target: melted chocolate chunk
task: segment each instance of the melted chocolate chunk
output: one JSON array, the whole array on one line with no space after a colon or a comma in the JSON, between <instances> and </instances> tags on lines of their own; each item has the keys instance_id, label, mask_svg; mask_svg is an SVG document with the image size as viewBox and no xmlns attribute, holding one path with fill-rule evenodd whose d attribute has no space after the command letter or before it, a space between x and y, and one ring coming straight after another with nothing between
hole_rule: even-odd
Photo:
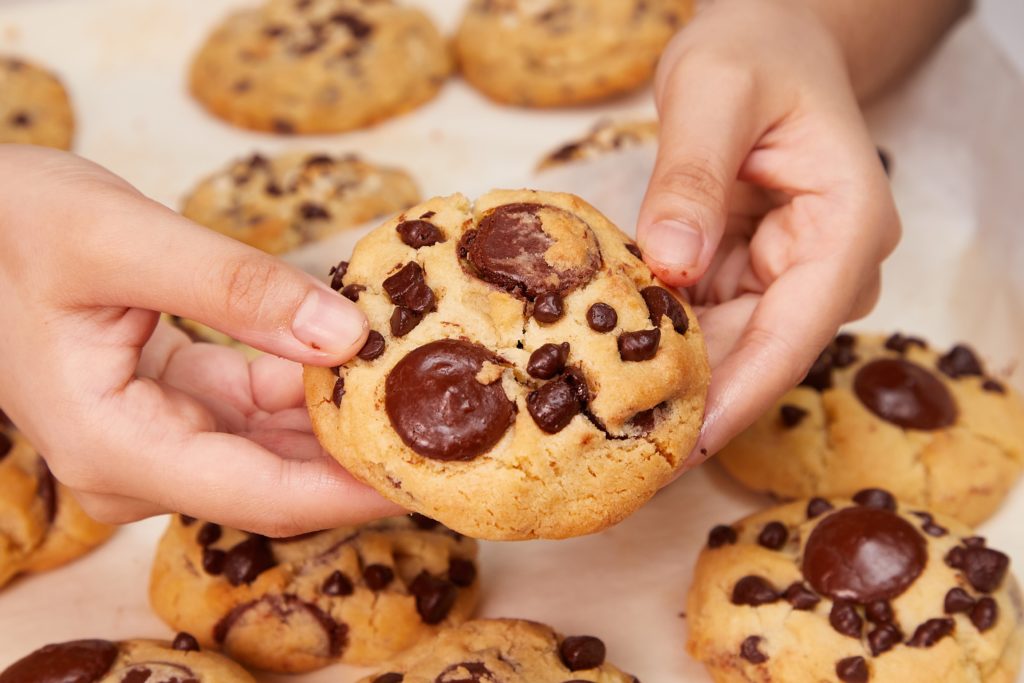
<instances>
[{"instance_id":1,"label":"melted chocolate chunk","mask_svg":"<svg viewBox=\"0 0 1024 683\"><path fill-rule=\"evenodd\" d=\"M780 522L773 521L764 526L757 539L759 544L764 547L773 550L778 550L783 547L788 539L788 531L785 525Z\"/></svg>"},{"instance_id":2,"label":"melted chocolate chunk","mask_svg":"<svg viewBox=\"0 0 1024 683\"><path fill-rule=\"evenodd\" d=\"M527 364L527 373L534 378L545 380L551 379L563 371L568 358L570 347L569 343L553 344L549 343L541 346L532 353Z\"/></svg>"},{"instance_id":3,"label":"melted chocolate chunk","mask_svg":"<svg viewBox=\"0 0 1024 683\"><path fill-rule=\"evenodd\" d=\"M358 302L361 292L366 290L365 285L355 284L350 284L342 288L340 292L344 297L354 302Z\"/></svg>"},{"instance_id":4,"label":"melted chocolate chunk","mask_svg":"<svg viewBox=\"0 0 1024 683\"><path fill-rule=\"evenodd\" d=\"M944 611L946 614L967 613L973 608L975 601L966 591L958 587L954 587L948 591L944 599Z\"/></svg>"},{"instance_id":5,"label":"melted chocolate chunk","mask_svg":"<svg viewBox=\"0 0 1024 683\"><path fill-rule=\"evenodd\" d=\"M833 604L829 616L829 621L831 626L839 633L850 637L859 639L861 635L863 627L863 621L861 617L858 613L853 603L847 600L836 600Z\"/></svg>"},{"instance_id":6,"label":"melted chocolate chunk","mask_svg":"<svg viewBox=\"0 0 1024 683\"><path fill-rule=\"evenodd\" d=\"M422 315L411 310L403 306L396 306L390 318L389 324L393 336L398 337L403 337L414 329L422 320Z\"/></svg>"},{"instance_id":7,"label":"melted chocolate chunk","mask_svg":"<svg viewBox=\"0 0 1024 683\"><path fill-rule=\"evenodd\" d=\"M330 16L330 22L337 24L344 25L355 39L361 40L366 39L373 31L373 26L352 13L340 11L335 13Z\"/></svg>"},{"instance_id":8,"label":"melted chocolate chunk","mask_svg":"<svg viewBox=\"0 0 1024 683\"><path fill-rule=\"evenodd\" d=\"M863 657L859 656L853 656L839 660L836 664L835 670L837 676L842 683L867 683L869 676L867 665Z\"/></svg>"},{"instance_id":9,"label":"melted chocolate chunk","mask_svg":"<svg viewBox=\"0 0 1024 683\"><path fill-rule=\"evenodd\" d=\"M318 204L311 202L303 202L298 208L301 218L307 220L325 220L330 219L331 215L326 208Z\"/></svg>"},{"instance_id":10,"label":"melted chocolate chunk","mask_svg":"<svg viewBox=\"0 0 1024 683\"><path fill-rule=\"evenodd\" d=\"M449 666L435 678L435 683L497 683L498 680L487 666L479 662L461 662Z\"/></svg>"},{"instance_id":11,"label":"melted chocolate chunk","mask_svg":"<svg viewBox=\"0 0 1024 683\"><path fill-rule=\"evenodd\" d=\"M476 565L470 560L458 558L452 558L449 563L448 576L449 580L458 587L466 588L475 582L477 575Z\"/></svg>"},{"instance_id":12,"label":"melted chocolate chunk","mask_svg":"<svg viewBox=\"0 0 1024 683\"><path fill-rule=\"evenodd\" d=\"M599 302L592 305L588 310L586 316L588 324L592 330L601 333L605 333L614 329L617 324L617 314L614 308L606 303Z\"/></svg>"},{"instance_id":13,"label":"melted chocolate chunk","mask_svg":"<svg viewBox=\"0 0 1024 683\"><path fill-rule=\"evenodd\" d=\"M992 628L998 620L998 606L994 599L990 597L983 597L977 601L970 612L969 617L973 625L977 628L979 632L984 632Z\"/></svg>"},{"instance_id":14,"label":"melted chocolate chunk","mask_svg":"<svg viewBox=\"0 0 1024 683\"><path fill-rule=\"evenodd\" d=\"M342 260L337 265L330 268L329 275L333 277L329 286L336 291L340 291L343 287L343 279L347 273L349 262Z\"/></svg>"},{"instance_id":15,"label":"melted chocolate chunk","mask_svg":"<svg viewBox=\"0 0 1024 683\"><path fill-rule=\"evenodd\" d=\"M865 606L865 615L870 622L877 624L889 623L893 622L894 616L891 605L888 601L882 600L869 603Z\"/></svg>"},{"instance_id":16,"label":"melted chocolate chunk","mask_svg":"<svg viewBox=\"0 0 1024 683\"><path fill-rule=\"evenodd\" d=\"M1009 565L1009 559L1007 555L998 551L980 546L969 546L965 548L955 548L947 554L946 563L960 570L974 589L983 593L990 593L996 590L1003 581Z\"/></svg>"},{"instance_id":17,"label":"melted chocolate chunk","mask_svg":"<svg viewBox=\"0 0 1024 683\"><path fill-rule=\"evenodd\" d=\"M345 392L345 383L344 378L339 376L335 382L332 392L332 402L335 406L340 408L340 404Z\"/></svg>"},{"instance_id":18,"label":"melted chocolate chunk","mask_svg":"<svg viewBox=\"0 0 1024 683\"><path fill-rule=\"evenodd\" d=\"M431 246L444 241L443 235L437 226L425 220L409 220L399 223L396 229L403 243L415 249Z\"/></svg>"},{"instance_id":19,"label":"melted chocolate chunk","mask_svg":"<svg viewBox=\"0 0 1024 683\"><path fill-rule=\"evenodd\" d=\"M950 618L934 618L926 621L918 626L910 640L906 642L909 647L927 648L932 646L943 638L952 634L955 627L955 622Z\"/></svg>"},{"instance_id":20,"label":"melted chocolate chunk","mask_svg":"<svg viewBox=\"0 0 1024 683\"><path fill-rule=\"evenodd\" d=\"M396 364L387 378L385 388L385 407L392 425L405 444L419 455L439 460L470 460L487 451L498 442L515 418L515 405L506 397L500 381L482 385L476 377L486 363L502 364L502 360L480 346L460 340L446 339L429 343L412 351Z\"/></svg>"},{"instance_id":21,"label":"melted chocolate chunk","mask_svg":"<svg viewBox=\"0 0 1024 683\"><path fill-rule=\"evenodd\" d=\"M966 537L962 539L963 545L967 547L985 547L986 541L984 537L978 536L972 536L970 537Z\"/></svg>"},{"instance_id":22,"label":"melted chocolate chunk","mask_svg":"<svg viewBox=\"0 0 1024 683\"><path fill-rule=\"evenodd\" d=\"M186 632L179 632L175 637L172 643L172 649L179 651L199 651L200 647L195 637Z\"/></svg>"},{"instance_id":23,"label":"melted chocolate chunk","mask_svg":"<svg viewBox=\"0 0 1024 683\"><path fill-rule=\"evenodd\" d=\"M589 398L589 391L584 378L578 370L572 368L559 378L549 382L527 395L527 409L534 421L541 430L551 434L558 433L568 425L574 417L582 412Z\"/></svg>"},{"instance_id":24,"label":"melted chocolate chunk","mask_svg":"<svg viewBox=\"0 0 1024 683\"><path fill-rule=\"evenodd\" d=\"M835 508L827 499L816 497L810 499L807 506L806 515L808 519L813 519Z\"/></svg>"},{"instance_id":25,"label":"melted chocolate chunk","mask_svg":"<svg viewBox=\"0 0 1024 683\"><path fill-rule=\"evenodd\" d=\"M984 391L992 393L1005 394L1006 390L1005 386L1001 383L992 379L986 379L982 384L982 388Z\"/></svg>"},{"instance_id":26,"label":"melted chocolate chunk","mask_svg":"<svg viewBox=\"0 0 1024 683\"><path fill-rule=\"evenodd\" d=\"M577 671L591 669L601 666L605 662L606 650L604 643L598 638L591 636L569 636L564 639L559 648L561 660L570 671Z\"/></svg>"},{"instance_id":27,"label":"melted chocolate chunk","mask_svg":"<svg viewBox=\"0 0 1024 683\"><path fill-rule=\"evenodd\" d=\"M799 582L795 582L788 587L783 595L784 599L796 610L808 611L814 609L821 599L803 584Z\"/></svg>"},{"instance_id":28,"label":"melted chocolate chunk","mask_svg":"<svg viewBox=\"0 0 1024 683\"><path fill-rule=\"evenodd\" d=\"M768 656L761 651L759 647L763 640L761 636L749 636L741 643L740 650L740 656L747 661L753 664L762 664L768 660Z\"/></svg>"},{"instance_id":29,"label":"melted chocolate chunk","mask_svg":"<svg viewBox=\"0 0 1024 683\"><path fill-rule=\"evenodd\" d=\"M350 579L343 573L339 570L334 570L324 581L321 587L321 591L324 595L332 597L339 597L351 595L354 591L354 587Z\"/></svg>"},{"instance_id":30,"label":"melted chocolate chunk","mask_svg":"<svg viewBox=\"0 0 1024 683\"><path fill-rule=\"evenodd\" d=\"M19 660L0 673L0 683L93 683L101 679L108 671L117 657L118 649L116 644L105 640L81 640L64 643L47 645Z\"/></svg>"},{"instance_id":31,"label":"melted chocolate chunk","mask_svg":"<svg viewBox=\"0 0 1024 683\"><path fill-rule=\"evenodd\" d=\"M800 385L812 388L820 392L827 390L832 388L832 373L833 365L831 348L826 348L814 362Z\"/></svg>"},{"instance_id":32,"label":"melted chocolate chunk","mask_svg":"<svg viewBox=\"0 0 1024 683\"><path fill-rule=\"evenodd\" d=\"M564 301L560 294L552 292L539 295L536 299L533 310L533 316L539 323L549 324L553 323L560 319L564 314Z\"/></svg>"},{"instance_id":33,"label":"melted chocolate chunk","mask_svg":"<svg viewBox=\"0 0 1024 683\"><path fill-rule=\"evenodd\" d=\"M904 355L913 345L923 349L927 349L927 343L920 338L903 336L903 334L895 333L886 340L885 344L885 348Z\"/></svg>"},{"instance_id":34,"label":"melted chocolate chunk","mask_svg":"<svg viewBox=\"0 0 1024 683\"><path fill-rule=\"evenodd\" d=\"M892 511L896 511L896 502L894 497L888 492L882 489L874 488L868 488L857 492L853 497L854 502L862 506Z\"/></svg>"},{"instance_id":35,"label":"melted chocolate chunk","mask_svg":"<svg viewBox=\"0 0 1024 683\"><path fill-rule=\"evenodd\" d=\"M380 357L385 352L386 344L384 337L380 333L371 329L363 346L357 354L357 357L363 360L372 361Z\"/></svg>"},{"instance_id":36,"label":"melted chocolate chunk","mask_svg":"<svg viewBox=\"0 0 1024 683\"><path fill-rule=\"evenodd\" d=\"M803 574L815 591L837 600L848 600L863 604L898 596L919 576L927 561L926 541L912 525L897 515L885 509L860 506L843 509L825 518L813 530L805 545L802 567Z\"/></svg>"},{"instance_id":37,"label":"melted chocolate chunk","mask_svg":"<svg viewBox=\"0 0 1024 683\"><path fill-rule=\"evenodd\" d=\"M424 571L419 574L409 587L415 598L417 612L425 624L434 625L441 623L449 614L457 599L458 590L454 583L445 579L435 577Z\"/></svg>"},{"instance_id":38,"label":"melted chocolate chunk","mask_svg":"<svg viewBox=\"0 0 1024 683\"><path fill-rule=\"evenodd\" d=\"M383 281L383 287L393 304L404 307L421 315L436 309L436 301L433 291L427 286L423 269L417 262L409 262L397 272Z\"/></svg>"},{"instance_id":39,"label":"melted chocolate chunk","mask_svg":"<svg viewBox=\"0 0 1024 683\"><path fill-rule=\"evenodd\" d=\"M808 415L808 411L798 406L787 404L780 406L780 420L783 426L788 429L792 429L798 426Z\"/></svg>"},{"instance_id":40,"label":"melted chocolate chunk","mask_svg":"<svg viewBox=\"0 0 1024 683\"><path fill-rule=\"evenodd\" d=\"M382 674L373 679L373 683L402 683L404 679L404 674L393 672L388 673Z\"/></svg>"},{"instance_id":41,"label":"melted chocolate chunk","mask_svg":"<svg viewBox=\"0 0 1024 683\"><path fill-rule=\"evenodd\" d=\"M247 539L237 544L228 551L224 561L224 575L233 586L251 583L262 573L277 565L271 549L269 541L265 536L252 535Z\"/></svg>"},{"instance_id":42,"label":"melted chocolate chunk","mask_svg":"<svg viewBox=\"0 0 1024 683\"><path fill-rule=\"evenodd\" d=\"M196 540L201 546L205 547L211 545L221 538L222 534L222 528L218 525L214 523L204 523L197 534Z\"/></svg>"},{"instance_id":43,"label":"melted chocolate chunk","mask_svg":"<svg viewBox=\"0 0 1024 683\"><path fill-rule=\"evenodd\" d=\"M643 260L642 252L638 246L634 243L625 243L625 247L629 253L639 260Z\"/></svg>"},{"instance_id":44,"label":"melted chocolate chunk","mask_svg":"<svg viewBox=\"0 0 1024 683\"><path fill-rule=\"evenodd\" d=\"M374 591L380 591L389 585L393 580L395 575L393 569L388 566L380 564L370 564L363 569L363 578L368 588Z\"/></svg>"},{"instance_id":45,"label":"melted chocolate chunk","mask_svg":"<svg viewBox=\"0 0 1024 683\"><path fill-rule=\"evenodd\" d=\"M635 414L629 421L630 425L644 434L651 432L654 429L656 420L655 407Z\"/></svg>"},{"instance_id":46,"label":"melted chocolate chunk","mask_svg":"<svg viewBox=\"0 0 1024 683\"><path fill-rule=\"evenodd\" d=\"M938 369L948 376L955 379L966 376L984 376L984 371L980 362L972 350L965 345L957 345L938 360L937 365Z\"/></svg>"},{"instance_id":47,"label":"melted chocolate chunk","mask_svg":"<svg viewBox=\"0 0 1024 683\"><path fill-rule=\"evenodd\" d=\"M905 429L936 430L950 426L957 420L958 412L954 399L944 384L926 369L914 363L900 359L881 359L866 364L857 372L854 382L854 391L862 403L873 413L882 419Z\"/></svg>"},{"instance_id":48,"label":"melted chocolate chunk","mask_svg":"<svg viewBox=\"0 0 1024 683\"><path fill-rule=\"evenodd\" d=\"M893 648L903 640L903 635L899 627L891 623L886 623L878 625L868 633L868 643L873 656L877 656Z\"/></svg>"},{"instance_id":49,"label":"melted chocolate chunk","mask_svg":"<svg viewBox=\"0 0 1024 683\"><path fill-rule=\"evenodd\" d=\"M204 548L202 555L202 565L205 572L213 577L223 573L226 557L226 553L222 550L210 548Z\"/></svg>"},{"instance_id":50,"label":"melted chocolate chunk","mask_svg":"<svg viewBox=\"0 0 1024 683\"><path fill-rule=\"evenodd\" d=\"M737 540L737 533L731 526L723 525L717 525L709 532L707 544L710 549L718 548L727 545L735 544Z\"/></svg>"},{"instance_id":51,"label":"melted chocolate chunk","mask_svg":"<svg viewBox=\"0 0 1024 683\"><path fill-rule=\"evenodd\" d=\"M655 327L660 327L661 318L666 315L672 323L674 329L680 334L685 334L689 326L688 318L683 307L670 292L660 286L650 286L641 290L641 294L648 308L650 320Z\"/></svg>"},{"instance_id":52,"label":"melted chocolate chunk","mask_svg":"<svg viewBox=\"0 0 1024 683\"><path fill-rule=\"evenodd\" d=\"M758 606L775 602L779 599L779 595L767 580L759 576L749 575L742 578L735 584L731 598L732 604L739 605Z\"/></svg>"},{"instance_id":53,"label":"melted chocolate chunk","mask_svg":"<svg viewBox=\"0 0 1024 683\"><path fill-rule=\"evenodd\" d=\"M632 362L640 362L652 359L656 355L660 341L661 333L660 329L623 332L618 339L618 346L620 357L623 361Z\"/></svg>"}]
</instances>

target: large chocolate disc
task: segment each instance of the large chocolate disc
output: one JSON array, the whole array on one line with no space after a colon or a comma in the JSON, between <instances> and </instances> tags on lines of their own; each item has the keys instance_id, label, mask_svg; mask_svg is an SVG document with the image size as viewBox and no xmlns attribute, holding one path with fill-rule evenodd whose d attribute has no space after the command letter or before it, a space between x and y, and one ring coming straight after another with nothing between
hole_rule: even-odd
<instances>
[{"instance_id":1,"label":"large chocolate disc","mask_svg":"<svg viewBox=\"0 0 1024 683\"><path fill-rule=\"evenodd\" d=\"M64 643L47 645L16 662L0 674L0 683L92 683L102 678L108 671L117 657L118 649L116 644L105 640L81 640Z\"/></svg>"},{"instance_id":2,"label":"large chocolate disc","mask_svg":"<svg viewBox=\"0 0 1024 683\"><path fill-rule=\"evenodd\" d=\"M880 359L867 364L858 371L854 383L855 393L864 405L877 416L900 427L921 430L935 430L950 426L955 422L958 414L956 405L948 389L936 376L917 364L901 359Z\"/></svg>"}]
</instances>

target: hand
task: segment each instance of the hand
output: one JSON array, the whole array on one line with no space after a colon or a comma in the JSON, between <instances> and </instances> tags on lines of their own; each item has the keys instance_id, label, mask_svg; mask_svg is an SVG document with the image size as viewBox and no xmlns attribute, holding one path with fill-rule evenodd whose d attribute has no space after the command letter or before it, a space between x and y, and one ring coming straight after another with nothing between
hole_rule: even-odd
<instances>
[{"instance_id":1,"label":"hand","mask_svg":"<svg viewBox=\"0 0 1024 683\"><path fill-rule=\"evenodd\" d=\"M703 434L690 463L699 462L749 425L800 379L843 322L865 315L878 299L881 263L899 241L900 227L888 182L860 112L839 44L816 15L798 3L718 0L675 38L662 59L655 87L661 125L658 159L639 218L638 241L648 263L666 283L688 288L706 338L713 371Z\"/></svg>"},{"instance_id":2,"label":"hand","mask_svg":"<svg viewBox=\"0 0 1024 683\"><path fill-rule=\"evenodd\" d=\"M314 278L256 250L198 226L145 197L117 177L82 159L56 151L7 145L0 147L0 305L6 315L0 339L0 405L44 455L56 477L74 490L87 513L102 521L123 523L170 510L274 536L293 534L402 512L349 475L318 446L306 414L299 362L332 367L353 356L365 340L368 324L359 309ZM236 349L191 343L183 332L158 323L158 310L199 320L271 354L249 364Z\"/></svg>"}]
</instances>

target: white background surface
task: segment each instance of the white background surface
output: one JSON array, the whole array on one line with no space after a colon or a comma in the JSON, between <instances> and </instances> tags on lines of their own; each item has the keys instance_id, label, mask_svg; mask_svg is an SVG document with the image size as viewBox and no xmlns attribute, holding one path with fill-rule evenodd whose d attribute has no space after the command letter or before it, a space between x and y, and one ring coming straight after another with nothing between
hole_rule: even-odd
<instances>
[{"instance_id":1,"label":"white background surface","mask_svg":"<svg viewBox=\"0 0 1024 683\"><path fill-rule=\"evenodd\" d=\"M80 124L76 150L128 178L144 191L173 207L194 181L236 155L294 147L358 152L370 159L405 166L419 179L425 196L461 191L473 196L490 187L530 184L548 189L573 189L603 207L627 230L650 162L650 152L637 152L572 175L528 176L539 155L580 133L602 114L653 113L647 92L601 108L539 113L495 107L454 79L428 107L368 131L322 138L278 138L233 129L207 116L185 93L186 63L209 26L238 0L8 0L0 3L0 49L36 58L60 72L72 91ZM879 309L861 327L926 334L939 344L966 337L1007 374L1017 367L1024 314L1024 257L1019 222L1024 213L1022 182L1024 92L1002 52L993 48L976 21L959 29L937 56L899 94L874 107L869 116L878 141L891 151L895 164L893 185L904 219L907 238L886 267L885 291ZM649 683L708 680L701 667L684 655L685 619L680 616L693 561L711 525L730 521L769 502L735 487L712 465L688 474L624 524L595 536L567 541L482 545L483 614L544 620L566 633L593 633L607 641L610 660ZM158 519L130 526L94 554L60 571L19 580L0 594L0 668L44 643L82 637L169 637L172 633L147 610L146 587L152 548L166 521ZM983 528L994 546L1008 550L1017 565L1024 563L1024 537L1014 523L1024 512L1024 491L1018 489L999 515ZM302 263L332 263L341 258L351 236L293 258ZM361 672L338 666L303 678L265 677L261 680L352 681ZM447 27L452 27L462 0L420 0Z\"/></svg>"}]
</instances>

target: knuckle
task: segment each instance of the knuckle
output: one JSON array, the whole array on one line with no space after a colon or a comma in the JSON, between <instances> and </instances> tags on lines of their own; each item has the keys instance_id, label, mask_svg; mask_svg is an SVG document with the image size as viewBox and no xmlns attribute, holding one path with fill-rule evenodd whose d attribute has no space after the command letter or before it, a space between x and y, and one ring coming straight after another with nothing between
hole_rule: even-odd
<instances>
[{"instance_id":1,"label":"knuckle","mask_svg":"<svg viewBox=\"0 0 1024 683\"><path fill-rule=\"evenodd\" d=\"M81 508L89 517L98 522L111 525L121 525L138 521L149 516L142 513L130 505L118 500L98 495L92 495L77 493L75 498Z\"/></svg>"},{"instance_id":2,"label":"knuckle","mask_svg":"<svg viewBox=\"0 0 1024 683\"><path fill-rule=\"evenodd\" d=\"M280 273L280 266L272 259L260 254L247 254L226 260L222 268L223 303L229 311L240 310L257 317L264 308L271 290Z\"/></svg>"},{"instance_id":3,"label":"knuckle","mask_svg":"<svg viewBox=\"0 0 1024 683\"><path fill-rule=\"evenodd\" d=\"M663 170L658 179L658 186L661 192L668 196L685 200L683 204L677 207L677 212L688 212L695 215L680 217L697 219L705 223L708 218L705 214L709 211L720 212L724 206L728 187L728 181L721 172L717 171L709 160L684 160L671 163Z\"/></svg>"}]
</instances>

